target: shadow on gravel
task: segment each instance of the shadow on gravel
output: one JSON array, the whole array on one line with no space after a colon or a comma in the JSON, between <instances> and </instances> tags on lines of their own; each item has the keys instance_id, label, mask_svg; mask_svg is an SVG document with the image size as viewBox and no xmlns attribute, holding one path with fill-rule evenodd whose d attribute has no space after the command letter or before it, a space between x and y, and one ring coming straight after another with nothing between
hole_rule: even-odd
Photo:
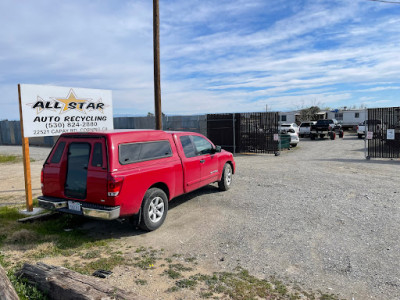
<instances>
[{"instance_id":1,"label":"shadow on gravel","mask_svg":"<svg viewBox=\"0 0 400 300\"><path fill-rule=\"evenodd\" d=\"M180 205L186 202L199 196L210 194L218 193L221 191L215 186L212 185L208 185L204 187L187 194L178 197L174 199L169 202L169 210L179 206Z\"/></svg>"},{"instance_id":2,"label":"shadow on gravel","mask_svg":"<svg viewBox=\"0 0 400 300\"><path fill-rule=\"evenodd\" d=\"M117 238L116 239L124 237L145 235L146 234L150 234L151 232L144 231L139 228L137 228L127 220L115 220L109 221L95 220L77 216L73 216L80 220L76 223L82 224L78 227L88 233L89 235L97 240L113 238ZM171 210L195 198L203 195L210 194L219 193L220 191L217 186L209 185L192 192L178 197L170 201L169 204L168 210ZM162 230L162 226L159 230Z\"/></svg>"},{"instance_id":3,"label":"shadow on gravel","mask_svg":"<svg viewBox=\"0 0 400 300\"><path fill-rule=\"evenodd\" d=\"M376 160L370 159L372 160L360 159L343 159L334 158L330 159L315 159L315 161L329 161L334 162L353 163L357 163L376 164L397 165L400 165L400 160Z\"/></svg>"},{"instance_id":4,"label":"shadow on gravel","mask_svg":"<svg viewBox=\"0 0 400 300\"><path fill-rule=\"evenodd\" d=\"M357 152L363 152L366 150L363 148L359 149L354 149L350 151Z\"/></svg>"}]
</instances>

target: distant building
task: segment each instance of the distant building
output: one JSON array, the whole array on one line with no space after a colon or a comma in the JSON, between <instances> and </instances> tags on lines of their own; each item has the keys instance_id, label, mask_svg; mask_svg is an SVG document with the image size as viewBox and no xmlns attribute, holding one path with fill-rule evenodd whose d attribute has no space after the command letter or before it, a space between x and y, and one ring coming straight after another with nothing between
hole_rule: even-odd
<instances>
[{"instance_id":1,"label":"distant building","mask_svg":"<svg viewBox=\"0 0 400 300\"><path fill-rule=\"evenodd\" d=\"M354 127L365 120L367 116L366 115L366 111L363 109L353 109L349 110L338 110L328 111L324 110L317 113L315 119L335 119L341 123L343 127L348 129ZM280 112L280 123L294 123L301 124L300 115L300 111Z\"/></svg>"}]
</instances>

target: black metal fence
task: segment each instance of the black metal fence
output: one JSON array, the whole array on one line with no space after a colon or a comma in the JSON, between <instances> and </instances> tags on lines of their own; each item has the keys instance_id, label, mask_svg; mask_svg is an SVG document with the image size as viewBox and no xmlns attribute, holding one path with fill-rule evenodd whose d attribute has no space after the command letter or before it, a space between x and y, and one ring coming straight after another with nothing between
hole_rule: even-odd
<instances>
[{"instance_id":1,"label":"black metal fence","mask_svg":"<svg viewBox=\"0 0 400 300\"><path fill-rule=\"evenodd\" d=\"M390 108L382 108L368 109L368 121L367 130L370 134L367 144L368 158L400 158L400 107L394 107Z\"/></svg>"},{"instance_id":2,"label":"black metal fence","mask_svg":"<svg viewBox=\"0 0 400 300\"><path fill-rule=\"evenodd\" d=\"M225 113L227 114L207 114L207 137L215 144L220 146L224 149L233 153L238 152L237 144L239 136L239 122L237 118L239 114Z\"/></svg>"},{"instance_id":3,"label":"black metal fence","mask_svg":"<svg viewBox=\"0 0 400 300\"><path fill-rule=\"evenodd\" d=\"M207 114L207 135L214 143L222 146L222 148L235 153L275 153L279 151L279 141L277 141L279 114L275 112L267 113L258 112L260 113L247 113L225 114Z\"/></svg>"}]
</instances>

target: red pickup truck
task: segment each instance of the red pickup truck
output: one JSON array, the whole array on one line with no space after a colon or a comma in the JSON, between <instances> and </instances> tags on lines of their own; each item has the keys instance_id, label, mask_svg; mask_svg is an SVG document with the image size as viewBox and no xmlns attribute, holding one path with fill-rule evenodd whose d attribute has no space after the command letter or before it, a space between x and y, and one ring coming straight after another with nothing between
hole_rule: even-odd
<instances>
[{"instance_id":1,"label":"red pickup truck","mask_svg":"<svg viewBox=\"0 0 400 300\"><path fill-rule=\"evenodd\" d=\"M221 190L228 190L232 182L232 176L235 172L235 163L232 154L215 145L201 134L189 132L169 132L153 130L114 130L112 131L85 133L70 133L62 134L50 153L43 166L41 178L43 196L38 197L40 207L61 212L81 215L101 219L131 218L136 220L142 229L151 231L160 227L166 218L169 200L217 181Z\"/></svg>"}]
</instances>

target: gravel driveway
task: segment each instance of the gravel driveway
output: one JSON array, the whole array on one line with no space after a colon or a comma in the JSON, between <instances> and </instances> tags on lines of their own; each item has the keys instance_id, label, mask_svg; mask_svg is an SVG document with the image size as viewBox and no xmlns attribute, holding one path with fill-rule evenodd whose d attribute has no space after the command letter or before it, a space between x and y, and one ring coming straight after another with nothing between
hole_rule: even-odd
<instances>
[{"instance_id":1,"label":"gravel driveway","mask_svg":"<svg viewBox=\"0 0 400 300\"><path fill-rule=\"evenodd\" d=\"M305 137L296 149L283 152L281 156L265 155L236 156L237 169L232 189L226 192L219 192L215 185L211 185L172 201L166 222L156 232L128 235L129 229L119 235L126 243L161 248L172 253L196 255L203 266L215 270L230 270L239 265L247 269L253 274L261 277L273 275L302 284L306 288L320 289L325 292L336 293L347 299L400 299L400 247L399 240L400 224L400 160L364 160L364 142L355 136L346 135L344 139L311 141ZM108 222L96 224L96 230L111 230ZM33 174L33 181L39 180L40 174ZM115 229L122 227L115 222ZM36 150L30 153L35 158ZM50 149L40 148L47 153ZM2 191L8 188L0 185ZM4 147L0 147L1 154Z\"/></svg>"}]
</instances>

